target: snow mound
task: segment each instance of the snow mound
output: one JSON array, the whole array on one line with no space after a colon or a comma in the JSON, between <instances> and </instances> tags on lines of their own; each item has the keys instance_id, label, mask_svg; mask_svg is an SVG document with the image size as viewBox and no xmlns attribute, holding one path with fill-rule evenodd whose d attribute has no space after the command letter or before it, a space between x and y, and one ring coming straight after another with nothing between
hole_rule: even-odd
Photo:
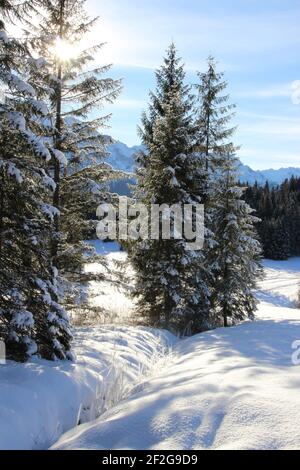
<instances>
[{"instance_id":1,"label":"snow mound","mask_svg":"<svg viewBox=\"0 0 300 470\"><path fill-rule=\"evenodd\" d=\"M74 351L77 357L76 362L51 362L35 359L25 364L19 364L11 362L0 366L0 387L1 391L0 412L0 449L6 450L17 449L45 449L55 443L63 433L79 424L93 420L120 400L127 396L133 386L139 383L165 363L168 350L177 339L169 333L144 328L104 326L106 327L78 328L75 333Z\"/></svg>"},{"instance_id":2,"label":"snow mound","mask_svg":"<svg viewBox=\"0 0 300 470\"><path fill-rule=\"evenodd\" d=\"M79 428L67 433L54 449L164 449L168 450L185 449L294 449L300 448L300 420L299 367L293 366L291 361L292 343L300 338L300 315L295 309L294 316L287 310L274 320L247 323L229 330L221 329L185 340L174 349L176 359L164 374L148 382L142 391L106 413L94 423Z\"/></svg>"}]
</instances>

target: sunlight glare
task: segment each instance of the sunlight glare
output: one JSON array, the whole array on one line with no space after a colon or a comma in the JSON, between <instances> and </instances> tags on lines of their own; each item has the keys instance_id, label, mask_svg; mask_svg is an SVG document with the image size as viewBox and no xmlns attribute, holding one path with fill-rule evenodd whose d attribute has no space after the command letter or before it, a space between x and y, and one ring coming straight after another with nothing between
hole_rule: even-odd
<instances>
[{"instance_id":1,"label":"sunlight glare","mask_svg":"<svg viewBox=\"0 0 300 470\"><path fill-rule=\"evenodd\" d=\"M53 55L61 61L67 61L72 59L76 57L79 53L79 51L74 44L69 43L66 41L58 37L55 42L51 52L53 53Z\"/></svg>"}]
</instances>

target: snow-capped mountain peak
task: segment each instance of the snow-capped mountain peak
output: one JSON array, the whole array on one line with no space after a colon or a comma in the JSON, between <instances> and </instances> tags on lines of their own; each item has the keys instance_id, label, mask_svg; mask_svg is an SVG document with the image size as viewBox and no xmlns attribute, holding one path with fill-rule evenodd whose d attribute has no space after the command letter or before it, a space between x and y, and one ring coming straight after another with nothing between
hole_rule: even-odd
<instances>
[{"instance_id":1,"label":"snow-capped mountain peak","mask_svg":"<svg viewBox=\"0 0 300 470\"><path fill-rule=\"evenodd\" d=\"M253 170L247 165L240 163L239 168L238 166L239 180L244 183L254 184L256 181L259 185L263 185L268 181L270 185L277 185L281 183L286 179L290 178L293 176L300 177L300 167L290 167L286 168L261 170ZM135 145L137 146L130 147L123 143L118 141L107 147L110 154L107 161L113 168L131 173L134 172L134 155L143 149L143 146Z\"/></svg>"},{"instance_id":2,"label":"snow-capped mountain peak","mask_svg":"<svg viewBox=\"0 0 300 470\"><path fill-rule=\"evenodd\" d=\"M106 161L115 169L121 170L123 171L132 173L134 170L134 155L144 148L141 146L136 146L130 147L120 141L116 141L116 142L109 146L108 149L110 155Z\"/></svg>"}]
</instances>

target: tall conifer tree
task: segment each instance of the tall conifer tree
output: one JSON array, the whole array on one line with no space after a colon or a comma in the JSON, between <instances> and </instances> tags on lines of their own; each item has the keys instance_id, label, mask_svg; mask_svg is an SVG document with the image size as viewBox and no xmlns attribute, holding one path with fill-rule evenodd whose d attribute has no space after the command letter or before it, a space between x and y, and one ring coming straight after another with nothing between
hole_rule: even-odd
<instances>
[{"instance_id":1,"label":"tall conifer tree","mask_svg":"<svg viewBox=\"0 0 300 470\"><path fill-rule=\"evenodd\" d=\"M86 234L88 214L96 211L97 205L103 200L103 187L108 178L108 169L99 164L107 154L106 148L110 141L99 133L99 128L106 127L110 114L95 119L91 119L91 113L103 107L104 103L112 103L120 92L121 82L105 76L110 69L110 65L90 67L103 44L93 46L87 49L81 47L84 37L94 26L98 18L89 18L85 9L86 0L45 0L39 14L39 25L35 31L35 38L30 41L33 53L42 55L48 62L48 74L43 72L39 75L31 78L40 84L41 95L48 103L50 111L46 136L52 157L52 170L56 187L53 197L53 204L61 213L55 217L55 234L52 245L52 257L57 267L62 273L74 275L81 272L84 260L83 256L87 248L82 242L83 235Z\"/></svg>"},{"instance_id":2,"label":"tall conifer tree","mask_svg":"<svg viewBox=\"0 0 300 470\"><path fill-rule=\"evenodd\" d=\"M197 131L197 148L205 157L205 166L207 173L207 188L205 199L208 227L213 234L214 243L206 253L206 263L212 267L214 274L214 281L211 288L213 294L212 313L215 317L214 322L217 326L220 322L227 326L247 317L252 318L255 310L256 301L252 290L255 286L256 277L260 275L260 247L254 225L259 220L252 215L252 210L242 199L243 190L237 185L236 176L238 161L234 155L238 148L230 140L236 128L229 125L236 105L228 104L229 97L225 92L228 83L224 80L224 74L217 72L216 61L210 56L208 62L208 71L198 74L200 82L197 86L199 103L196 123Z\"/></svg>"},{"instance_id":3,"label":"tall conifer tree","mask_svg":"<svg viewBox=\"0 0 300 470\"><path fill-rule=\"evenodd\" d=\"M185 73L173 43L169 48L162 67L156 72L157 86L156 92L150 94L150 105L148 113L143 115L141 133L143 142L148 150L138 158L138 184L136 194L137 199L147 205L150 212L151 204L169 204L201 204L201 172L198 155L193 152L194 132L191 95L189 87L184 84ZM199 274L199 267L203 259L203 252L187 249L187 241L184 237L180 240L170 240L155 240L139 241L133 244L130 256L137 273L136 295L139 299L139 310L148 320L151 325L167 327L183 332L187 326L195 332L208 327L209 290L205 281Z\"/></svg>"},{"instance_id":4,"label":"tall conifer tree","mask_svg":"<svg viewBox=\"0 0 300 470\"><path fill-rule=\"evenodd\" d=\"M229 155L223 162L222 171L222 178L220 182L223 198L218 200L218 205L215 210L215 216L217 220L216 240L217 244L213 251L212 259L216 273L213 298L213 306L216 313L216 324L222 324L226 327L248 318L253 319L257 303L254 291L256 284L262 273L261 259L261 249L255 225L260 220L253 215L253 210L242 198L244 189L237 185L236 171L237 161L233 156Z\"/></svg>"},{"instance_id":5,"label":"tall conifer tree","mask_svg":"<svg viewBox=\"0 0 300 470\"><path fill-rule=\"evenodd\" d=\"M50 154L47 148L35 134L41 130L38 123L47 113L46 104L38 99L36 89L22 78L36 70L44 63L31 58L24 44L8 36L2 21L0 36L1 59L0 66L0 78L4 91L0 105L0 124L1 128L0 147L0 338L5 342L8 358L24 361L31 355L37 353L49 359L70 357L70 343L71 335L66 314L57 301L57 274L52 264L49 254L49 235L56 209L46 202L55 187L55 183L45 170ZM25 7L29 8L31 1L15 9L13 2L5 2L1 5L1 10L10 17L15 16L20 19Z\"/></svg>"}]
</instances>

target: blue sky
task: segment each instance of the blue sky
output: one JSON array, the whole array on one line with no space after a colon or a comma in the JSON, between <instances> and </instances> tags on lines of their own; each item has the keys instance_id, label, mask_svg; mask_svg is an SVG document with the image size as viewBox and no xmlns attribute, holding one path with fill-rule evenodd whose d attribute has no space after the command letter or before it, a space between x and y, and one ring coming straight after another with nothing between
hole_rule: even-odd
<instances>
[{"instance_id":1,"label":"blue sky","mask_svg":"<svg viewBox=\"0 0 300 470\"><path fill-rule=\"evenodd\" d=\"M256 169L300 166L300 106L293 97L293 83L300 79L300 0L98 0L88 0L87 4L90 14L100 15L100 21L91 38L94 42L104 41L108 42L97 61L113 62L112 76L123 78L124 89L116 104L110 110L113 114L110 133L117 139L131 145L138 144L137 129L142 110L146 108L149 90L155 86L154 71L161 63L165 50L173 39L186 65L188 81L195 82L197 70L204 71L206 58L210 54L215 56L219 64L219 69L225 71L232 102L237 103L236 123L239 127L235 137L235 143L242 146L239 152L242 161Z\"/></svg>"}]
</instances>

